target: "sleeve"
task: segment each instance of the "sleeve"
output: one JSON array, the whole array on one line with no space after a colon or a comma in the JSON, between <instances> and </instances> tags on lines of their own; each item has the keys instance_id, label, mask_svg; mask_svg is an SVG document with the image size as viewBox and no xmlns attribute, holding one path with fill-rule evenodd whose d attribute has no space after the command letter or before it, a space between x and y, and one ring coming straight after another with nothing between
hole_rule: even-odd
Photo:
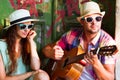
<instances>
[{"instance_id":1,"label":"sleeve","mask_svg":"<svg viewBox=\"0 0 120 80\"><path fill-rule=\"evenodd\" d=\"M103 31L101 37L100 43L100 47L107 46L111 46L109 45L113 46L111 45L116 45L116 43L114 39L107 33ZM113 54L112 52L112 55L104 56L103 55L100 59L103 64L115 64L117 58L116 54L117 56L117 48L116 50Z\"/></svg>"},{"instance_id":2,"label":"sleeve","mask_svg":"<svg viewBox=\"0 0 120 80\"><path fill-rule=\"evenodd\" d=\"M68 37L69 38L71 31L64 33L60 39L58 40L56 44L60 46L62 49L66 50L68 47L69 43L68 39L69 41Z\"/></svg>"},{"instance_id":3,"label":"sleeve","mask_svg":"<svg viewBox=\"0 0 120 80\"><path fill-rule=\"evenodd\" d=\"M67 50L69 50L77 46L78 46L79 42L79 39L78 39L82 34L82 30L83 32L82 28L78 28L80 29L72 29L63 35L57 42L58 45L62 47L62 49Z\"/></svg>"},{"instance_id":4,"label":"sleeve","mask_svg":"<svg viewBox=\"0 0 120 80\"><path fill-rule=\"evenodd\" d=\"M100 43L100 47L104 46L115 45L116 45L116 43L114 39L107 33L104 31L101 32Z\"/></svg>"}]
</instances>

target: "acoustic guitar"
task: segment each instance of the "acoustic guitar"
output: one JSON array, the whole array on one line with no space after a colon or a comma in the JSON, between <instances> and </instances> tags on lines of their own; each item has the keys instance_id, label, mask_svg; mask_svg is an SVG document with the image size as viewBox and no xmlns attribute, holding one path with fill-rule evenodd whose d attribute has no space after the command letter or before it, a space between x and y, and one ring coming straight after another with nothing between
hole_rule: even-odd
<instances>
[{"instance_id":1,"label":"acoustic guitar","mask_svg":"<svg viewBox=\"0 0 120 80\"><path fill-rule=\"evenodd\" d=\"M74 48L69 51L65 51L65 54L62 59L58 61L50 59L45 69L47 71L51 78L51 80L77 80L80 76L84 67L84 66L79 63L80 60L84 59L85 52L84 54L84 52L80 46L79 46L75 48ZM113 54L117 49L118 48L114 45L110 45L112 46L106 46L96 49L90 51L94 53L92 54L97 54L103 56L112 56Z\"/></svg>"}]
</instances>

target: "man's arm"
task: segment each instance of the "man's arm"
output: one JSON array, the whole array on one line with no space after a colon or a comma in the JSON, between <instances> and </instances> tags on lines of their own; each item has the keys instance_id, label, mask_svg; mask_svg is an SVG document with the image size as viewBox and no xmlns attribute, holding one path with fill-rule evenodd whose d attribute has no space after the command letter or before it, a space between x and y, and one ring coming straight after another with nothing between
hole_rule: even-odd
<instances>
[{"instance_id":1,"label":"man's arm","mask_svg":"<svg viewBox=\"0 0 120 80\"><path fill-rule=\"evenodd\" d=\"M63 49L59 46L57 45L55 44L57 43L51 43L53 44L49 44L45 46L42 50L43 54L47 57L55 60L59 60L63 57L64 53Z\"/></svg>"},{"instance_id":2,"label":"man's arm","mask_svg":"<svg viewBox=\"0 0 120 80\"><path fill-rule=\"evenodd\" d=\"M96 75L97 75L98 79L99 80L114 80L114 76L115 64L114 63L112 64L102 64L98 58L98 56L96 55L91 54L87 54L84 59L86 60L86 62L92 65Z\"/></svg>"},{"instance_id":3,"label":"man's arm","mask_svg":"<svg viewBox=\"0 0 120 80\"><path fill-rule=\"evenodd\" d=\"M57 44L55 43L51 43L49 44L48 44L44 47L42 48L42 52L46 57L54 59L52 54L55 53L53 51L53 47Z\"/></svg>"},{"instance_id":4,"label":"man's arm","mask_svg":"<svg viewBox=\"0 0 120 80\"><path fill-rule=\"evenodd\" d=\"M99 63L94 64L93 67L96 74L99 80L114 80L114 79L115 73L114 75L115 68L115 64L106 64L102 65L102 64L98 62Z\"/></svg>"}]
</instances>

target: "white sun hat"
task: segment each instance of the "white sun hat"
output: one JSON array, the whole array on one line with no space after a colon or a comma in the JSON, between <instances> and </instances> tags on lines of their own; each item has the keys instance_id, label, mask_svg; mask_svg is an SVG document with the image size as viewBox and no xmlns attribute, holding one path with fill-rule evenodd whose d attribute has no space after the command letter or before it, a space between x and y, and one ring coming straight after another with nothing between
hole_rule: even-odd
<instances>
[{"instance_id":1,"label":"white sun hat","mask_svg":"<svg viewBox=\"0 0 120 80\"><path fill-rule=\"evenodd\" d=\"M32 21L39 21L39 19L32 19L29 11L25 9L20 9L16 10L12 13L9 15L10 26L4 28L6 28L6 29L14 25L25 22Z\"/></svg>"},{"instance_id":2,"label":"white sun hat","mask_svg":"<svg viewBox=\"0 0 120 80\"><path fill-rule=\"evenodd\" d=\"M88 15L94 14L97 13L103 16L105 15L105 11L102 11L102 13L99 6L96 2L90 1L88 2L86 2L82 4L80 4L80 16L78 17L77 18L78 21L80 21L80 19Z\"/></svg>"}]
</instances>

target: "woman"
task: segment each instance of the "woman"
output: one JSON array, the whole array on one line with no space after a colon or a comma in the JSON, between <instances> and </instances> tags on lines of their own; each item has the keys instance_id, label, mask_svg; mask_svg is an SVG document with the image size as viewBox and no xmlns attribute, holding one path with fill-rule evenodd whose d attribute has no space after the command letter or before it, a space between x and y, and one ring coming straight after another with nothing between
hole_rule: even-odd
<instances>
[{"instance_id":1,"label":"woman","mask_svg":"<svg viewBox=\"0 0 120 80\"><path fill-rule=\"evenodd\" d=\"M6 33L4 37L4 39L0 40L0 66L1 64L0 71L0 80L27 80L25 79L32 80L49 80L49 78L48 74L44 71L39 69L40 67L40 60L38 54L37 55L36 45L33 39L36 35L36 33L33 29L33 22L35 21L39 21L36 19L32 19L28 10L22 9L21 9L14 11L10 16L10 24L12 24L8 27L6 27Z\"/></svg>"}]
</instances>

